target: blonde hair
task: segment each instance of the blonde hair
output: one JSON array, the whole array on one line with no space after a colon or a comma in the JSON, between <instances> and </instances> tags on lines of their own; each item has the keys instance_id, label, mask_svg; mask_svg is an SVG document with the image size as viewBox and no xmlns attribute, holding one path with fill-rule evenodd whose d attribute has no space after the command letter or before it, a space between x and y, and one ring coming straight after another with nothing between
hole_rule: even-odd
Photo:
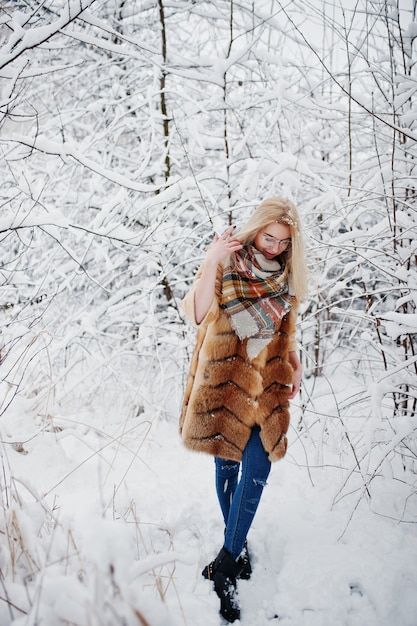
<instances>
[{"instance_id":1,"label":"blonde hair","mask_svg":"<svg viewBox=\"0 0 417 626\"><path fill-rule=\"evenodd\" d=\"M282 254L286 264L286 270L285 274L289 276L289 280L295 295L298 301L303 300L307 295L308 290L307 281L307 269L305 257L305 251L299 216L295 205L288 199L281 197L273 197L263 201L257 208L246 223L234 236L237 239L244 245L252 244L257 234L261 229L274 222L284 224L290 228L292 244L291 249Z\"/></svg>"}]
</instances>

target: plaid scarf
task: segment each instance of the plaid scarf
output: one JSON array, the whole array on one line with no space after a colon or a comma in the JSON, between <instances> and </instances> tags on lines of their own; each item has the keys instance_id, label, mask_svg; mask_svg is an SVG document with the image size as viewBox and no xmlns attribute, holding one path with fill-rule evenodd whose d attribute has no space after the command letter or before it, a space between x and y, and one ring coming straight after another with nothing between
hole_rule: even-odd
<instances>
[{"instance_id":1,"label":"plaid scarf","mask_svg":"<svg viewBox=\"0 0 417 626\"><path fill-rule=\"evenodd\" d=\"M236 264L232 267L230 258L224 265L221 304L229 316L233 328L240 339L248 338L247 351L249 359L255 358L260 352L272 340L276 323L283 318L290 309L295 299L289 292L289 287L287 278L281 282L282 276L287 274L287 269L275 260L269 260L249 244L235 254Z\"/></svg>"}]
</instances>

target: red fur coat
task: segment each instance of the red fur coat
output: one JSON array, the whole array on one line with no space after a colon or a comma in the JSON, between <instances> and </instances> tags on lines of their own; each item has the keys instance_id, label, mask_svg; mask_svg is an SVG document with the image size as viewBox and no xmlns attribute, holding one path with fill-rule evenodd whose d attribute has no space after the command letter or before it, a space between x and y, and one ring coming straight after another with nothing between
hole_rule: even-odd
<instances>
[{"instance_id":1,"label":"red fur coat","mask_svg":"<svg viewBox=\"0 0 417 626\"><path fill-rule=\"evenodd\" d=\"M295 349L295 325L297 313L296 305L277 325L274 338L251 362L246 355L246 340L241 341L232 328L228 317L219 304L223 268L219 265L216 284L216 296L211 307L203 321L198 325L195 320L194 307L195 286L202 270L197 273L195 284L183 301L183 309L189 320L198 329L196 343L186 384L180 421L180 430L184 443L188 448L230 460L241 461L243 451L249 439L252 427L259 424L261 441L272 462L284 457L287 446L286 434L290 421L288 396L293 378L293 370L288 360L288 352Z\"/></svg>"}]
</instances>

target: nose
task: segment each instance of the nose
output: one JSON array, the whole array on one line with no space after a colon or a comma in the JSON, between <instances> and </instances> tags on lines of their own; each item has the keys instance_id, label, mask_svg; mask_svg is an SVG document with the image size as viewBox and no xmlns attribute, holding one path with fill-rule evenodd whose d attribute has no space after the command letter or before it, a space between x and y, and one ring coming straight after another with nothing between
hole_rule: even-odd
<instances>
[{"instance_id":1,"label":"nose","mask_svg":"<svg viewBox=\"0 0 417 626\"><path fill-rule=\"evenodd\" d=\"M277 253L280 251L281 247L281 243L278 241L275 242L268 246L268 250L270 250Z\"/></svg>"}]
</instances>

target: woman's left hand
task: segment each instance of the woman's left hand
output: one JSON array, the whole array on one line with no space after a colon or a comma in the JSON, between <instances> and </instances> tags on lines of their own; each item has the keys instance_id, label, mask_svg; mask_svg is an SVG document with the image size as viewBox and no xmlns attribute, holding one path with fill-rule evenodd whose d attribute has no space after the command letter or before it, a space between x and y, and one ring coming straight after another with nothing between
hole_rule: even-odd
<instances>
[{"instance_id":1,"label":"woman's left hand","mask_svg":"<svg viewBox=\"0 0 417 626\"><path fill-rule=\"evenodd\" d=\"M291 401L298 393L300 389L302 374L302 367L300 361L296 352L292 350L289 354L289 361L294 370L293 379L292 390L288 397Z\"/></svg>"}]
</instances>

